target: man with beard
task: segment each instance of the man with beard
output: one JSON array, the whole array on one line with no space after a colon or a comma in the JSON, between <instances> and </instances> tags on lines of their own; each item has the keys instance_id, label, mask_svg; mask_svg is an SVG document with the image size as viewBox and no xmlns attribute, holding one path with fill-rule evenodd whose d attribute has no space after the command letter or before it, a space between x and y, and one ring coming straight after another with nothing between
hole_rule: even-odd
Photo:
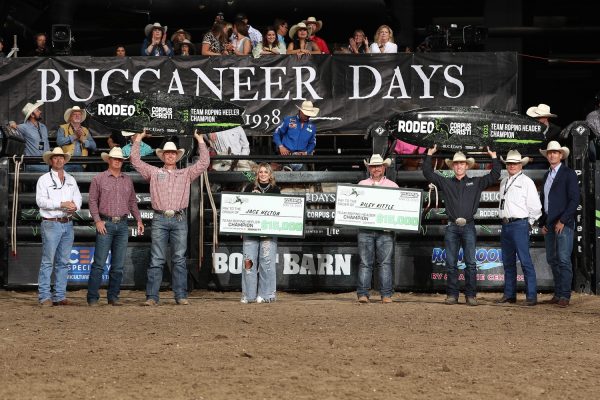
<instances>
[{"instance_id":1,"label":"man with beard","mask_svg":"<svg viewBox=\"0 0 600 400\"><path fill-rule=\"evenodd\" d=\"M16 129L25 140L25 146L24 155L29 156L42 157L43 153L49 150L48 130L46 126L41 122L42 118L42 113L40 109L44 102L39 101L35 103L28 103L23 107L22 111L25 117L23 124L17 125L14 121L9 124L14 129ZM25 171L30 172L48 172L48 165L25 165Z\"/></svg>"}]
</instances>

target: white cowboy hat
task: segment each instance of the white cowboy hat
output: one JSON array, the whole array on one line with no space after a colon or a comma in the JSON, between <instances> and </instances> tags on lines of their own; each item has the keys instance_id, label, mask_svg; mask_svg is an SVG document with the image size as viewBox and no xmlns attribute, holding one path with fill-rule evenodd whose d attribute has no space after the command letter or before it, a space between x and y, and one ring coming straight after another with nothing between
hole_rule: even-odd
<instances>
[{"instance_id":1,"label":"white cowboy hat","mask_svg":"<svg viewBox=\"0 0 600 400\"><path fill-rule=\"evenodd\" d=\"M570 152L570 151L567 147L561 146L559 142L555 141L551 141L547 144L547 148L545 150L539 149L540 153L545 157L547 156L547 151L560 151L561 153L561 159L565 159L569 156Z\"/></svg>"},{"instance_id":2,"label":"white cowboy hat","mask_svg":"<svg viewBox=\"0 0 600 400\"><path fill-rule=\"evenodd\" d=\"M526 113L529 116L534 118L547 117L557 117L557 115L550 112L550 106L549 106L545 104L539 104L538 106L530 107L528 109Z\"/></svg>"},{"instance_id":3,"label":"white cowboy hat","mask_svg":"<svg viewBox=\"0 0 600 400\"><path fill-rule=\"evenodd\" d=\"M29 118L31 114L31 113L44 104L42 101L38 101L35 103L28 103L23 107L22 112L25 116L24 121L25 123Z\"/></svg>"},{"instance_id":4,"label":"white cowboy hat","mask_svg":"<svg viewBox=\"0 0 600 400\"><path fill-rule=\"evenodd\" d=\"M153 29L157 28L162 30L164 32L163 33L167 30L167 26L162 26L160 23L156 22L153 24L148 24L144 29L145 36L149 36Z\"/></svg>"},{"instance_id":5,"label":"white cowboy hat","mask_svg":"<svg viewBox=\"0 0 600 400\"><path fill-rule=\"evenodd\" d=\"M155 150L156 154L160 160L161 159L164 163L164 159L163 154L166 151L174 151L178 152L176 162L180 160L183 156L185 152L185 149L177 149L177 148L174 142L169 141L164 144L163 149L157 149Z\"/></svg>"},{"instance_id":6,"label":"white cowboy hat","mask_svg":"<svg viewBox=\"0 0 600 400\"><path fill-rule=\"evenodd\" d=\"M191 41L191 34L183 29L178 29L171 37L171 41L174 42L176 38L179 33L183 33L186 39L190 41Z\"/></svg>"},{"instance_id":7,"label":"white cowboy hat","mask_svg":"<svg viewBox=\"0 0 600 400\"><path fill-rule=\"evenodd\" d=\"M320 109L316 107L314 107L312 102L307 100L304 100L301 106L296 106L302 113L309 117L314 117L319 114Z\"/></svg>"},{"instance_id":8,"label":"white cowboy hat","mask_svg":"<svg viewBox=\"0 0 600 400\"><path fill-rule=\"evenodd\" d=\"M366 166L378 166L382 165L388 168L391 164L391 159L386 157L385 161L379 154L373 154L370 158L369 160L364 160L365 167Z\"/></svg>"},{"instance_id":9,"label":"white cowboy hat","mask_svg":"<svg viewBox=\"0 0 600 400\"><path fill-rule=\"evenodd\" d=\"M303 22L301 22L297 24L292 26L289 30L288 34L291 39L294 39L295 34L298 29L307 29L308 31L307 25Z\"/></svg>"},{"instance_id":10,"label":"white cowboy hat","mask_svg":"<svg viewBox=\"0 0 600 400\"><path fill-rule=\"evenodd\" d=\"M85 109L82 109L78 106L74 106L72 107L67 109L64 114L64 119L66 123L69 123L70 117L73 111L80 111L82 116L82 118L81 122L85 121L86 117L87 117L87 113Z\"/></svg>"},{"instance_id":11,"label":"white cowboy hat","mask_svg":"<svg viewBox=\"0 0 600 400\"><path fill-rule=\"evenodd\" d=\"M530 159L531 158L527 157L522 158L521 154L516 150L510 150L507 154L506 160L504 160L501 156L500 158L503 163L519 163L523 166L524 166L529 163Z\"/></svg>"},{"instance_id":12,"label":"white cowboy hat","mask_svg":"<svg viewBox=\"0 0 600 400\"><path fill-rule=\"evenodd\" d=\"M133 136L139 133L127 131L121 131L122 136L127 137Z\"/></svg>"},{"instance_id":13,"label":"white cowboy hat","mask_svg":"<svg viewBox=\"0 0 600 400\"><path fill-rule=\"evenodd\" d=\"M317 25L315 30L312 32L313 34L321 30L323 25L323 22L320 20L317 21L316 18L311 16L305 20L301 21L308 26L309 23L314 23Z\"/></svg>"},{"instance_id":14,"label":"white cowboy hat","mask_svg":"<svg viewBox=\"0 0 600 400\"><path fill-rule=\"evenodd\" d=\"M466 158L466 156L461 151L455 153L452 160L448 159L445 159L445 164L451 169L454 162L466 162L469 169L470 168L475 164L475 162L474 158Z\"/></svg>"},{"instance_id":15,"label":"white cowboy hat","mask_svg":"<svg viewBox=\"0 0 600 400\"><path fill-rule=\"evenodd\" d=\"M52 151L48 151L44 152L42 157L44 162L48 164L49 165L51 165L50 158L56 155L65 157L64 158L64 163L68 163L71 158L71 155L67 153L64 153L61 147L55 147Z\"/></svg>"},{"instance_id":16,"label":"white cowboy hat","mask_svg":"<svg viewBox=\"0 0 600 400\"><path fill-rule=\"evenodd\" d=\"M195 47L194 47L192 42L187 39L182 40L184 41L178 42L174 45L175 52L176 51L180 51L181 47L185 44L187 44L188 45L190 54L194 55L195 53Z\"/></svg>"},{"instance_id":17,"label":"white cowboy hat","mask_svg":"<svg viewBox=\"0 0 600 400\"><path fill-rule=\"evenodd\" d=\"M111 149L109 153L103 152L101 153L101 157L105 162L109 162L109 158L116 158L120 159L125 160L126 158L123 154L121 147L116 146Z\"/></svg>"}]
</instances>

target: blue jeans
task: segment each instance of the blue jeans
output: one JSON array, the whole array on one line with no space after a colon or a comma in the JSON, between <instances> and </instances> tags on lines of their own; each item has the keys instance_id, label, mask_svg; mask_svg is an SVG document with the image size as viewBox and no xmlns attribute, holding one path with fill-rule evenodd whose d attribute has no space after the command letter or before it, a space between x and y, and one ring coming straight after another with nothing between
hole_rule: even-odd
<instances>
[{"instance_id":1,"label":"blue jeans","mask_svg":"<svg viewBox=\"0 0 600 400\"><path fill-rule=\"evenodd\" d=\"M146 295L147 299L152 299L158 302L160 286L162 282L163 268L166 261L167 246L170 242L171 268L172 281L171 284L175 300L178 300L187 298L187 267L186 262L187 240L188 230L186 213L179 217L173 217L169 218L155 212L152 223L151 261L147 271L147 278Z\"/></svg>"},{"instance_id":2,"label":"blue jeans","mask_svg":"<svg viewBox=\"0 0 600 400\"><path fill-rule=\"evenodd\" d=\"M474 223L472 222L463 226L459 226L453 223L449 223L446 228L445 235L445 239L447 278L447 296L458 298L459 294L458 275L458 269L457 265L460 247L463 247L463 259L465 263L465 295L468 297L475 297L477 293L476 282L476 276L477 272L475 255L476 249L476 231Z\"/></svg>"},{"instance_id":3,"label":"blue jeans","mask_svg":"<svg viewBox=\"0 0 600 400\"><path fill-rule=\"evenodd\" d=\"M571 255L573 247L574 230L571 227L565 226L560 234L554 233L554 225L550 225L549 231L545 236L546 257L548 263L551 267L554 281L554 297L561 299L570 299L571 295L572 280L573 276L571 260Z\"/></svg>"},{"instance_id":4,"label":"blue jeans","mask_svg":"<svg viewBox=\"0 0 600 400\"><path fill-rule=\"evenodd\" d=\"M502 225L501 238L502 257L505 276L505 281L504 296L511 299L516 298L517 275L516 258L518 255L524 275L526 288L526 300L537 301L537 289L536 274L529 250L529 221L525 219Z\"/></svg>"},{"instance_id":5,"label":"blue jeans","mask_svg":"<svg viewBox=\"0 0 600 400\"><path fill-rule=\"evenodd\" d=\"M111 263L109 273L109 282L107 296L108 301L118 300L119 296L123 273L123 267L126 255L129 234L127 220L125 219L117 223L105 220L106 234L102 235L96 232L96 239L93 264L89 275L87 299L88 303L99 301L99 289L101 285L103 270L110 250L111 252Z\"/></svg>"},{"instance_id":6,"label":"blue jeans","mask_svg":"<svg viewBox=\"0 0 600 400\"><path fill-rule=\"evenodd\" d=\"M74 239L74 235L72 222L64 223L43 220L41 223L42 246L42 255L38 279L39 291L38 298L40 302L50 299L54 302L58 302L66 299L66 290L70 255ZM55 271L54 290L54 294L51 293L51 278L54 266Z\"/></svg>"},{"instance_id":7,"label":"blue jeans","mask_svg":"<svg viewBox=\"0 0 600 400\"><path fill-rule=\"evenodd\" d=\"M277 237L269 237L265 238L252 236L244 236L243 241L244 264L242 270L242 298L250 302L254 302L258 296L268 301L274 301L276 297L276 271L277 241ZM245 263L247 259L252 262L251 268L246 268Z\"/></svg>"},{"instance_id":8,"label":"blue jeans","mask_svg":"<svg viewBox=\"0 0 600 400\"><path fill-rule=\"evenodd\" d=\"M388 232L360 229L358 235L358 248L360 260L358 275L358 280L357 293L358 297L365 296L369 297L369 292L373 271L374 257L378 265L379 273L380 293L381 297L392 297L392 260L394 252L394 233Z\"/></svg>"}]
</instances>

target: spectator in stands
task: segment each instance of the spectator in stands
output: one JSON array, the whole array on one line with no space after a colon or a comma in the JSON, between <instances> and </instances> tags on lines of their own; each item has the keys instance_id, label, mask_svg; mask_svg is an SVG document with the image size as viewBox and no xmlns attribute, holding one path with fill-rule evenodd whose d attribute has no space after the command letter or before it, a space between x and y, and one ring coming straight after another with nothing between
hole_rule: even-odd
<instances>
[{"instance_id":1,"label":"spectator in stands","mask_svg":"<svg viewBox=\"0 0 600 400\"><path fill-rule=\"evenodd\" d=\"M263 41L256 46L252 51L255 58L258 58L262 55L277 55L286 54L286 50L285 45L278 41L277 37L277 33L273 27L268 27L265 31L263 37Z\"/></svg>"},{"instance_id":2,"label":"spectator in stands","mask_svg":"<svg viewBox=\"0 0 600 400\"><path fill-rule=\"evenodd\" d=\"M348 48L351 53L356 54L361 54L370 53L369 43L367 38L363 30L359 29L354 31L353 36L349 40L349 44Z\"/></svg>"},{"instance_id":3,"label":"spectator in stands","mask_svg":"<svg viewBox=\"0 0 600 400\"><path fill-rule=\"evenodd\" d=\"M526 115L535 119L539 122L547 126L548 128L545 134L546 142L555 141L559 141L559 137L562 130L562 128L549 121L549 118L554 118L558 116L550 112L550 106L543 104L539 104L538 106L534 106L527 108Z\"/></svg>"},{"instance_id":4,"label":"spectator in stands","mask_svg":"<svg viewBox=\"0 0 600 400\"><path fill-rule=\"evenodd\" d=\"M397 45L394 43L393 32L388 25L381 25L377 30L374 39L374 43L372 43L370 49L372 53L397 53Z\"/></svg>"},{"instance_id":5,"label":"spectator in stands","mask_svg":"<svg viewBox=\"0 0 600 400\"><path fill-rule=\"evenodd\" d=\"M87 112L78 106L73 106L65 111L64 116L65 124L61 125L57 131L56 137L57 145L62 147L63 152L72 156L88 156L89 152L96 150L96 144L91 134L88 129L82 125L87 116ZM70 165L64 167L67 172L83 172L83 165Z\"/></svg>"},{"instance_id":6,"label":"spectator in stands","mask_svg":"<svg viewBox=\"0 0 600 400\"><path fill-rule=\"evenodd\" d=\"M590 126L592 130L596 137L600 137L600 91L594 96L594 104L595 110L589 113L586 117L586 121Z\"/></svg>"},{"instance_id":7,"label":"spectator in stands","mask_svg":"<svg viewBox=\"0 0 600 400\"><path fill-rule=\"evenodd\" d=\"M184 40L175 44L174 49L174 54L180 56L186 56L195 55L195 50L194 46L188 39L184 39Z\"/></svg>"},{"instance_id":8,"label":"spectator in stands","mask_svg":"<svg viewBox=\"0 0 600 400\"><path fill-rule=\"evenodd\" d=\"M137 203L136 195L132 179L122 171L125 158L120 147L114 147L110 152L101 154L102 159L108 163L108 170L98 174L92 179L89 190L89 210L96 227L96 237L93 263L89 274L87 300L89 306L99 306L99 293L104 267L110 250L111 253L111 261L107 294L108 305L121 306L119 298L121 284L129 234L129 229L127 219L129 212L133 215L137 222L138 235L143 235L144 228Z\"/></svg>"},{"instance_id":9,"label":"spectator in stands","mask_svg":"<svg viewBox=\"0 0 600 400\"><path fill-rule=\"evenodd\" d=\"M235 37L234 52L235 55L243 56L248 55L251 53L253 45L251 41L248 36L248 25L242 20L237 20L233 25L233 32Z\"/></svg>"},{"instance_id":10,"label":"spectator in stands","mask_svg":"<svg viewBox=\"0 0 600 400\"><path fill-rule=\"evenodd\" d=\"M153 24L148 24L144 30L146 37L143 42L141 49L141 56L173 56L173 47L171 42L166 39L166 35L167 27L157 22Z\"/></svg>"},{"instance_id":11,"label":"spectator in stands","mask_svg":"<svg viewBox=\"0 0 600 400\"><path fill-rule=\"evenodd\" d=\"M324 40L315 34L320 31L323 24L321 20L317 21L315 17L310 17L303 21L302 22L308 27L309 38L320 50L321 54L330 54L329 48Z\"/></svg>"},{"instance_id":12,"label":"spectator in stands","mask_svg":"<svg viewBox=\"0 0 600 400\"><path fill-rule=\"evenodd\" d=\"M221 55L227 55L226 45L227 41L226 30L225 32L226 27L225 23L221 21L216 21L213 25L210 31L206 33L203 39L202 44L201 55L212 55L216 56Z\"/></svg>"},{"instance_id":13,"label":"spectator in stands","mask_svg":"<svg viewBox=\"0 0 600 400\"><path fill-rule=\"evenodd\" d=\"M394 153L401 155L410 155L425 154L426 148L413 145L397 139L394 148ZM399 169L414 171L415 170L421 169L422 158L408 158L404 159L399 159L398 165Z\"/></svg>"},{"instance_id":14,"label":"spectator in stands","mask_svg":"<svg viewBox=\"0 0 600 400\"><path fill-rule=\"evenodd\" d=\"M274 26L276 30L277 34L277 37L278 41L286 47L287 46L285 38L288 32L289 28L288 22L285 20L280 18L276 18L274 22Z\"/></svg>"},{"instance_id":15,"label":"spectator in stands","mask_svg":"<svg viewBox=\"0 0 600 400\"><path fill-rule=\"evenodd\" d=\"M302 22L290 27L289 35L292 41L288 46L287 50L287 54L296 54L299 58L304 55L317 54L321 54L321 50L308 38L308 29L306 25Z\"/></svg>"},{"instance_id":16,"label":"spectator in stands","mask_svg":"<svg viewBox=\"0 0 600 400\"><path fill-rule=\"evenodd\" d=\"M311 101L305 100L300 107L296 106L299 110L297 115L285 117L283 121L275 130L273 136L273 141L278 153L283 156L298 155L312 155L316 145L316 126L310 120L311 117L316 117L319 112L319 108L313 106ZM302 164L291 164L287 166L286 170L301 170L305 166Z\"/></svg>"},{"instance_id":17,"label":"spectator in stands","mask_svg":"<svg viewBox=\"0 0 600 400\"><path fill-rule=\"evenodd\" d=\"M118 147L123 148L127 143L127 142L123 135L119 132L113 131L109 137L107 139L107 144L109 148L109 150L115 147Z\"/></svg>"},{"instance_id":18,"label":"spectator in stands","mask_svg":"<svg viewBox=\"0 0 600 400\"><path fill-rule=\"evenodd\" d=\"M171 37L171 41L173 44L174 49L175 47L178 43L183 43L183 41L187 39L190 43L192 40L191 34L183 29L178 29Z\"/></svg>"},{"instance_id":19,"label":"spectator in stands","mask_svg":"<svg viewBox=\"0 0 600 400\"><path fill-rule=\"evenodd\" d=\"M125 138L128 143L122 147L122 151L125 157L129 157L131 153L135 132L121 131L121 136ZM151 146L147 144L142 140L140 143L140 157L150 156L155 154L155 150Z\"/></svg>"},{"instance_id":20,"label":"spectator in stands","mask_svg":"<svg viewBox=\"0 0 600 400\"><path fill-rule=\"evenodd\" d=\"M23 107L22 112L25 118L23 124L18 125L12 120L10 124L11 128L16 129L25 140L25 146L24 155L40 157L47 151L49 151L49 143L47 127L41 122L42 118L42 113L40 109L44 102L39 101L35 103L28 103ZM25 171L30 172L48 172L48 165L25 165Z\"/></svg>"},{"instance_id":21,"label":"spectator in stands","mask_svg":"<svg viewBox=\"0 0 600 400\"><path fill-rule=\"evenodd\" d=\"M371 288L371 280L373 272L373 265L376 261L378 265L381 302L385 304L393 302L391 298L393 290L392 273L395 236L393 232L376 230L359 229L358 238L358 249L360 260L358 275L357 295L359 303L369 303L369 291ZM357 184L365 186L377 186L393 188L399 188L396 183L386 178L385 173L386 167L390 167L391 161L389 158L384 160L379 154L373 154L369 160L364 160L364 164L368 169L370 175L368 179L362 180Z\"/></svg>"},{"instance_id":22,"label":"spectator in stands","mask_svg":"<svg viewBox=\"0 0 600 400\"><path fill-rule=\"evenodd\" d=\"M195 133L195 137L198 143L198 161L184 169L177 169L177 163L183 156L186 150L177 148L173 142L166 142L163 148L155 150L157 155L164 163L164 167L160 168L149 165L140 159L140 143L147 134L145 131L135 136L131 157L131 163L145 180L149 181L152 207L154 211L152 223L152 230L151 259L147 271L146 301L144 306L157 306L159 301L159 291L162 283L163 269L167 255L167 247L170 243L172 287L176 305L188 305L186 252L188 239L187 208L189 204L190 187L191 183L207 170L210 161L208 151L201 135Z\"/></svg>"},{"instance_id":23,"label":"spectator in stands","mask_svg":"<svg viewBox=\"0 0 600 400\"><path fill-rule=\"evenodd\" d=\"M245 13L238 13L235 18L235 21L243 21L248 27L248 33L247 35L250 39L253 48L254 47L259 43L262 42L262 34L256 29L252 27L249 23L249 21Z\"/></svg>"},{"instance_id":24,"label":"spectator in stands","mask_svg":"<svg viewBox=\"0 0 600 400\"><path fill-rule=\"evenodd\" d=\"M34 38L36 48L30 53L30 56L35 57L47 57L52 55L52 51L47 45L47 37L45 33L37 33Z\"/></svg>"},{"instance_id":25,"label":"spectator in stands","mask_svg":"<svg viewBox=\"0 0 600 400\"><path fill-rule=\"evenodd\" d=\"M36 191L36 203L40 210L41 221L42 254L38 278L38 300L41 307L69 305L73 303L66 299L66 290L70 256L74 238L72 219L73 214L81 209L82 199L76 180L64 170L64 165L69 162L71 156L64 153L60 147L56 147L53 151L48 151L43 154L43 160L51 167L50 171L40 176L37 182ZM54 270L54 293L51 292L51 278Z\"/></svg>"},{"instance_id":26,"label":"spectator in stands","mask_svg":"<svg viewBox=\"0 0 600 400\"><path fill-rule=\"evenodd\" d=\"M116 47L115 54L116 57L126 57L126 50L124 46L120 45Z\"/></svg>"},{"instance_id":27,"label":"spectator in stands","mask_svg":"<svg viewBox=\"0 0 600 400\"><path fill-rule=\"evenodd\" d=\"M244 129L240 126L235 127L224 131L210 133L207 136L208 145L216 155L250 155L250 147ZM217 171L227 171L231 170L240 171L247 171L251 170L254 163L248 160L216 160L211 162L211 168Z\"/></svg>"},{"instance_id":28,"label":"spectator in stands","mask_svg":"<svg viewBox=\"0 0 600 400\"><path fill-rule=\"evenodd\" d=\"M6 56L6 55L3 50L4 48L4 39L2 38L0 38L0 58L5 58Z\"/></svg>"},{"instance_id":29,"label":"spectator in stands","mask_svg":"<svg viewBox=\"0 0 600 400\"><path fill-rule=\"evenodd\" d=\"M244 304L256 302L257 303L270 303L276 301L276 270L277 248L277 237L253 236L243 235L244 270L242 273L242 297L240 302ZM247 186L244 192L264 194L279 194L281 189L277 186L271 166L267 163L261 163L258 167L255 180L253 184Z\"/></svg>"}]
</instances>

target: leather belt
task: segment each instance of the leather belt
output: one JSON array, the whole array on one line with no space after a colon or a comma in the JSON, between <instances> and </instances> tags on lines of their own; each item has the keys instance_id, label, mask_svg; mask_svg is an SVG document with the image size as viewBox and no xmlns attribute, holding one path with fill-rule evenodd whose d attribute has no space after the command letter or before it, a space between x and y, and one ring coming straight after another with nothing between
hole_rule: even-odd
<instances>
[{"instance_id":1,"label":"leather belt","mask_svg":"<svg viewBox=\"0 0 600 400\"><path fill-rule=\"evenodd\" d=\"M163 215L168 218L179 217L183 215L185 211L185 209L180 209L182 210L154 210L155 213Z\"/></svg>"},{"instance_id":2,"label":"leather belt","mask_svg":"<svg viewBox=\"0 0 600 400\"><path fill-rule=\"evenodd\" d=\"M111 223L118 223L124 220L127 220L128 215L127 214L122 216L112 217L100 214L100 216L101 220L113 222Z\"/></svg>"},{"instance_id":3,"label":"leather belt","mask_svg":"<svg viewBox=\"0 0 600 400\"><path fill-rule=\"evenodd\" d=\"M525 220L528 218L526 217L522 217L524 218L502 218L501 222L502 224L506 224L518 221Z\"/></svg>"},{"instance_id":4,"label":"leather belt","mask_svg":"<svg viewBox=\"0 0 600 400\"><path fill-rule=\"evenodd\" d=\"M474 222L474 219L457 218L456 220L452 221L449 222L453 224L454 224L458 226L463 226L470 223Z\"/></svg>"},{"instance_id":5,"label":"leather belt","mask_svg":"<svg viewBox=\"0 0 600 400\"><path fill-rule=\"evenodd\" d=\"M57 218L59 217L53 218L48 218L44 217L41 219L48 221L50 221L62 223L67 223L71 222L71 218L69 217L63 217Z\"/></svg>"}]
</instances>

